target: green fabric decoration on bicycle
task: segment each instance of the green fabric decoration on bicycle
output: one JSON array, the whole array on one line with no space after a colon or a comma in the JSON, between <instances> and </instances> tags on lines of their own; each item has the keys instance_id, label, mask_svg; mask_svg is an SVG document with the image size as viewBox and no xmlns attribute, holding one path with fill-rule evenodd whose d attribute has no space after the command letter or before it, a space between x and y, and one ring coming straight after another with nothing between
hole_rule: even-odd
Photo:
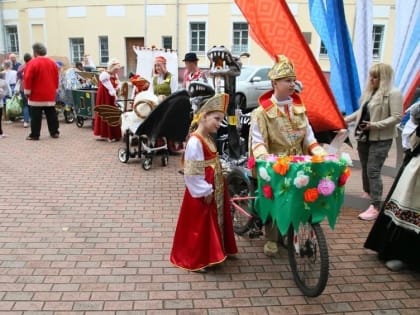
<instances>
[{"instance_id":1,"label":"green fabric decoration on bicycle","mask_svg":"<svg viewBox=\"0 0 420 315\"><path fill-rule=\"evenodd\" d=\"M344 198L344 185L350 174L348 166L350 164L346 158L338 158L334 156L321 157L299 156L292 156L288 157L273 157L256 161L256 166L258 181L258 188L256 192L255 210L264 223L271 217L273 221L278 227L282 235L286 235L291 223L295 228L309 220L313 223L319 223L326 217L331 228L334 229Z\"/></svg>"}]
</instances>

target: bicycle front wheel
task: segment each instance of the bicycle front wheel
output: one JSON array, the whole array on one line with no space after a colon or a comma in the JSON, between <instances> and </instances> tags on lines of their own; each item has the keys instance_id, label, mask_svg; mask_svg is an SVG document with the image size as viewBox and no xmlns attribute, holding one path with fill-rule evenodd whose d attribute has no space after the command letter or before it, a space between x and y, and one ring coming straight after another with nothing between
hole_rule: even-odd
<instances>
[{"instance_id":1,"label":"bicycle front wheel","mask_svg":"<svg viewBox=\"0 0 420 315\"><path fill-rule=\"evenodd\" d=\"M327 243L320 224L301 223L296 231L291 224L288 233L288 251L289 261L295 282L305 296L314 297L319 296L325 288L328 280L329 266L329 259Z\"/></svg>"}]
</instances>

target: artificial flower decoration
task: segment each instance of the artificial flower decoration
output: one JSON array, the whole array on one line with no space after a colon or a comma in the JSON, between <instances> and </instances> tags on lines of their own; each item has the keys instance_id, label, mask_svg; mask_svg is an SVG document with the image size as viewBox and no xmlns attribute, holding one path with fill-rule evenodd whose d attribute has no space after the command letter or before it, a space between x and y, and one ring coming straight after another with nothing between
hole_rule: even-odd
<instances>
[{"instance_id":1,"label":"artificial flower decoration","mask_svg":"<svg viewBox=\"0 0 420 315\"><path fill-rule=\"evenodd\" d=\"M347 167L343 172L339 178L338 181L338 186L344 186L346 183L350 175L350 173L351 173L349 168Z\"/></svg>"},{"instance_id":2,"label":"artificial flower decoration","mask_svg":"<svg viewBox=\"0 0 420 315\"><path fill-rule=\"evenodd\" d=\"M324 157L325 161L337 161L337 156L334 154L329 154L325 156Z\"/></svg>"},{"instance_id":3,"label":"artificial flower decoration","mask_svg":"<svg viewBox=\"0 0 420 315\"><path fill-rule=\"evenodd\" d=\"M265 198L269 199L273 199L273 191L270 185L269 184L265 184L262 189L263 190L263 194Z\"/></svg>"},{"instance_id":4,"label":"artificial flower decoration","mask_svg":"<svg viewBox=\"0 0 420 315\"><path fill-rule=\"evenodd\" d=\"M283 176L286 174L289 168L289 165L284 163L280 163L278 162L273 165L273 170L277 173Z\"/></svg>"},{"instance_id":5,"label":"artificial flower decoration","mask_svg":"<svg viewBox=\"0 0 420 315\"><path fill-rule=\"evenodd\" d=\"M247 163L248 170L249 169L253 169L255 167L256 163L256 161L254 157L249 157Z\"/></svg>"},{"instance_id":6,"label":"artificial flower decoration","mask_svg":"<svg viewBox=\"0 0 420 315\"><path fill-rule=\"evenodd\" d=\"M297 174L296 178L294 180L294 185L298 188L302 188L307 186L309 182L309 176L305 175L306 174L302 171L298 171Z\"/></svg>"},{"instance_id":7,"label":"artificial flower decoration","mask_svg":"<svg viewBox=\"0 0 420 315\"><path fill-rule=\"evenodd\" d=\"M291 156L291 162L295 163L299 162L303 162L307 161L307 158L303 155L293 155L295 156Z\"/></svg>"},{"instance_id":8,"label":"artificial flower decoration","mask_svg":"<svg viewBox=\"0 0 420 315\"><path fill-rule=\"evenodd\" d=\"M275 163L276 162L278 157L276 155L272 154L271 154L266 157L266 161L269 162Z\"/></svg>"},{"instance_id":9,"label":"artificial flower decoration","mask_svg":"<svg viewBox=\"0 0 420 315\"><path fill-rule=\"evenodd\" d=\"M267 171L264 167L259 167L258 172L259 176L265 181L269 182L271 179L271 178Z\"/></svg>"},{"instance_id":10,"label":"artificial flower decoration","mask_svg":"<svg viewBox=\"0 0 420 315\"><path fill-rule=\"evenodd\" d=\"M335 189L335 185L334 182L327 178L323 178L325 179L321 179L318 185L317 189L320 194L324 196L328 196L332 194Z\"/></svg>"},{"instance_id":11,"label":"artificial flower decoration","mask_svg":"<svg viewBox=\"0 0 420 315\"><path fill-rule=\"evenodd\" d=\"M313 155L311 158L311 162L316 163L322 163L324 161L324 157L320 155Z\"/></svg>"},{"instance_id":12,"label":"artificial flower decoration","mask_svg":"<svg viewBox=\"0 0 420 315\"><path fill-rule=\"evenodd\" d=\"M287 157L279 157L276 162L273 166L273 170L277 173L283 176L287 173L289 169L289 165L290 159Z\"/></svg>"},{"instance_id":13,"label":"artificial flower decoration","mask_svg":"<svg viewBox=\"0 0 420 315\"><path fill-rule=\"evenodd\" d=\"M315 202L318 198L319 195L318 190L317 188L308 188L304 193L304 201L307 202Z\"/></svg>"},{"instance_id":14,"label":"artificial flower decoration","mask_svg":"<svg viewBox=\"0 0 420 315\"><path fill-rule=\"evenodd\" d=\"M352 160L349 154L345 152L343 152L342 154L341 152L340 160L344 162L346 165L351 166L353 165Z\"/></svg>"}]
</instances>

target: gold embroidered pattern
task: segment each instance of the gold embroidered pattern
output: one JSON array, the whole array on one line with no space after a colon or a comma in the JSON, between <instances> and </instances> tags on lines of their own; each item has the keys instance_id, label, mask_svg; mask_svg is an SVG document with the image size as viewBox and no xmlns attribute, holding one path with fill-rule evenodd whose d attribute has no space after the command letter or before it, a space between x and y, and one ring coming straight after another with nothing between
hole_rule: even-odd
<instances>
[{"instance_id":1,"label":"gold embroidered pattern","mask_svg":"<svg viewBox=\"0 0 420 315\"><path fill-rule=\"evenodd\" d=\"M201 160L185 160L184 163L184 175L204 175L205 173L204 169L209 166L213 168L215 167L215 163L217 160L217 158L212 158L214 159L206 160L207 161Z\"/></svg>"}]
</instances>

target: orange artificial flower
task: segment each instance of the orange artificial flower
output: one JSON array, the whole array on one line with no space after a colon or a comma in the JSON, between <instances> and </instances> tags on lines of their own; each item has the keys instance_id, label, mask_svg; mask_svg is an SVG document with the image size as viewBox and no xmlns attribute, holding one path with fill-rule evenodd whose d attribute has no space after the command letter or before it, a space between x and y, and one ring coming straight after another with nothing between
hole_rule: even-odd
<instances>
[{"instance_id":1,"label":"orange artificial flower","mask_svg":"<svg viewBox=\"0 0 420 315\"><path fill-rule=\"evenodd\" d=\"M304 193L304 201L307 202L312 202L316 201L319 195L317 188L308 188Z\"/></svg>"},{"instance_id":2,"label":"orange artificial flower","mask_svg":"<svg viewBox=\"0 0 420 315\"><path fill-rule=\"evenodd\" d=\"M286 156L280 156L282 157L278 157L277 160L273 166L273 170L277 173L283 176L288 172L289 168L289 162L291 161L290 157Z\"/></svg>"},{"instance_id":3,"label":"orange artificial flower","mask_svg":"<svg viewBox=\"0 0 420 315\"><path fill-rule=\"evenodd\" d=\"M316 163L322 163L324 161L324 157L320 155L313 155L311 158L311 162Z\"/></svg>"},{"instance_id":4,"label":"orange artificial flower","mask_svg":"<svg viewBox=\"0 0 420 315\"><path fill-rule=\"evenodd\" d=\"M277 173L283 176L288 172L289 168L289 164L284 162L285 161L277 161L273 166L273 170Z\"/></svg>"}]
</instances>

